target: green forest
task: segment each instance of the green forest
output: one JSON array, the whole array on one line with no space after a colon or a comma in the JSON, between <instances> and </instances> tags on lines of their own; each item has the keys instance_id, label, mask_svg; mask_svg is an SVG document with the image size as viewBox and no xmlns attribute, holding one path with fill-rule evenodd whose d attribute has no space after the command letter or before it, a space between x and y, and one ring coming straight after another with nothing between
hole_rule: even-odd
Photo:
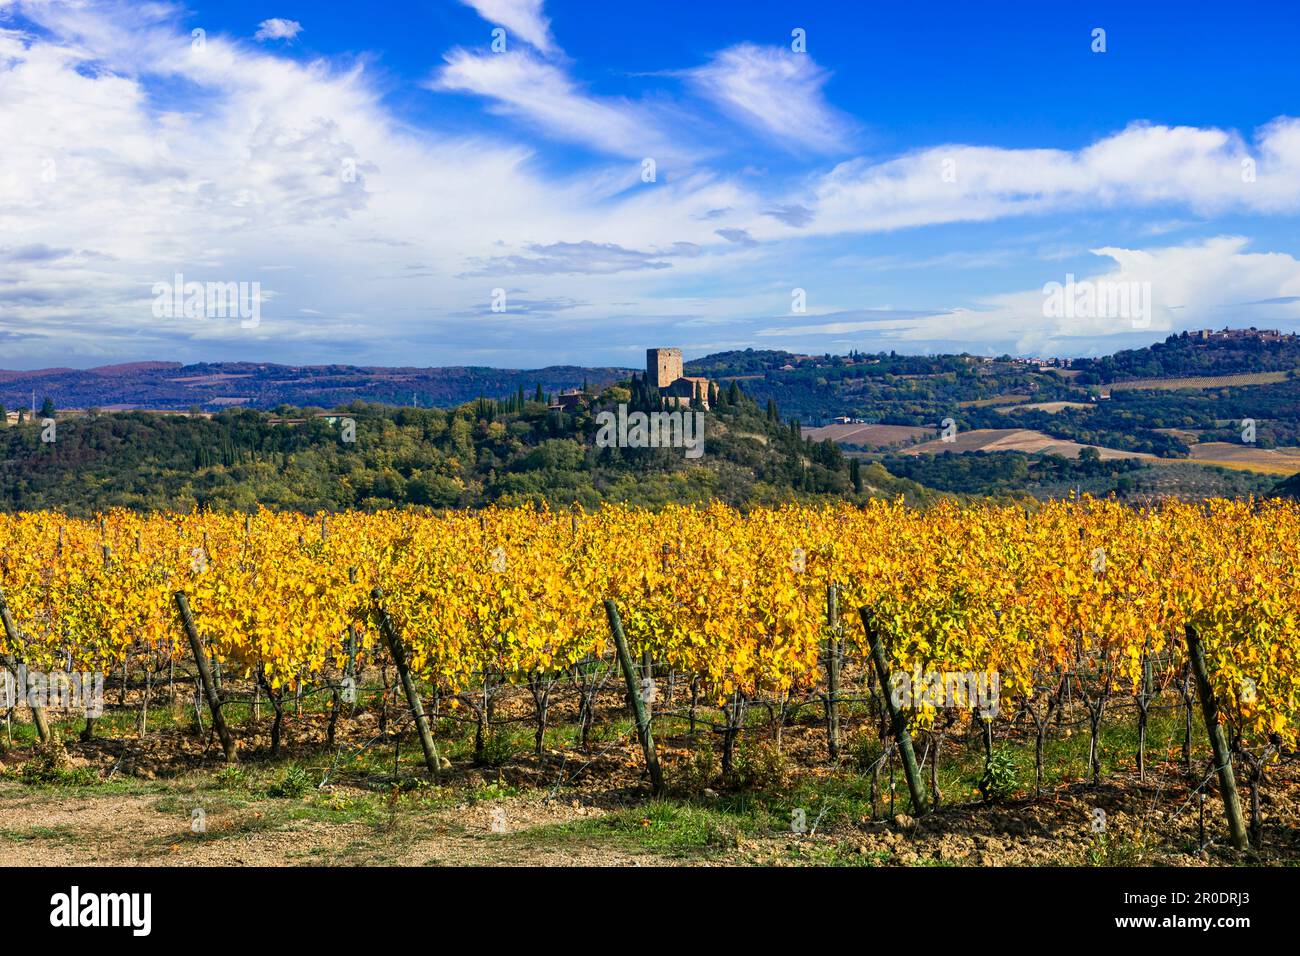
<instances>
[{"instance_id":1,"label":"green forest","mask_svg":"<svg viewBox=\"0 0 1300 956\"><path fill-rule=\"evenodd\" d=\"M648 505L719 500L739 505L880 495L926 500L931 494L915 483L892 476L878 464L853 463L831 442L815 443L801 436L799 422L783 421L774 403L760 406L736 384L722 388L705 417L705 454L692 461L678 448L597 448L595 415L622 402L647 410L655 406L636 379L594 395L577 411L552 411L540 390L502 400L481 399L450 410L401 408L359 402L328 413L319 409L229 410L214 415L92 412L59 420L53 442L42 441L42 426L29 422L0 431L0 508L13 511L51 507L82 515L117 506L138 509L252 509L259 506L310 511L403 506L456 507L525 503L594 506L607 499Z\"/></svg>"}]
</instances>

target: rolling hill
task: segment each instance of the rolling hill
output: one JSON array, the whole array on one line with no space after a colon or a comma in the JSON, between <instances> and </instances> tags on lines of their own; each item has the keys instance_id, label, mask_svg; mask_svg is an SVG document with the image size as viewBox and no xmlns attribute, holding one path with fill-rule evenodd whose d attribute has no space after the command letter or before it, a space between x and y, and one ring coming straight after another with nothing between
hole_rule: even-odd
<instances>
[{"instance_id":1,"label":"rolling hill","mask_svg":"<svg viewBox=\"0 0 1300 956\"><path fill-rule=\"evenodd\" d=\"M482 396L504 398L522 388L531 394L538 384L548 393L589 384L597 388L628 376L630 370L608 367L553 366L534 370L497 369L485 367L363 367L340 365L294 367L260 363L206 363L193 365L159 362L143 362L79 370L58 368L24 372L0 370L0 403L11 409L30 406L34 394L38 405L47 395L60 408L99 408L109 410L183 410L196 406L209 412L232 406L267 409L283 405L330 408L356 401L423 407L454 407Z\"/></svg>"}]
</instances>

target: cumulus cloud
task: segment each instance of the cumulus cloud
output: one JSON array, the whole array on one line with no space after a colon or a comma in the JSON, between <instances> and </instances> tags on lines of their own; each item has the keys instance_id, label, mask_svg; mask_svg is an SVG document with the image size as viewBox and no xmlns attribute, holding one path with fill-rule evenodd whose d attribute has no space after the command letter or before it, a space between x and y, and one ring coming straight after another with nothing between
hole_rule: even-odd
<instances>
[{"instance_id":1,"label":"cumulus cloud","mask_svg":"<svg viewBox=\"0 0 1300 956\"><path fill-rule=\"evenodd\" d=\"M1111 261L1109 267L1073 277L1073 281L1104 289L1149 289L1150 307L1147 315L1121 314L1099 307L1066 316L1044 314L1048 283L1066 284L1068 273L1043 273L1043 287L985 297L956 323L952 315L936 315L915 323L899 335L902 339L934 340L955 339L975 344L990 342L1008 344L1020 352L1078 354L1082 343L1094 343L1140 334L1150 338L1198 328L1251 325L1285 327L1300 320L1300 262L1289 254L1250 251L1247 237L1223 236L1181 245L1144 249L1102 247L1092 250L1094 256ZM1250 302L1269 305L1268 310L1244 307Z\"/></svg>"},{"instance_id":2,"label":"cumulus cloud","mask_svg":"<svg viewBox=\"0 0 1300 956\"><path fill-rule=\"evenodd\" d=\"M630 297L616 273L654 274L658 268L624 269L637 259L597 254L605 247L646 250L652 262L686 263L703 245L720 244L707 210L747 206L742 192L722 177L687 175L624 195L640 167L588 167L575 174L543 173L531 148L498 136L412 128L389 114L363 65L292 61L212 32L196 46L187 27L150 6L32 3L21 12L38 30L0 30L0 124L6 131L6 162L0 165L0 284L6 291L0 334L21 337L22 347L7 349L6 363L92 362L162 354L193 358L305 355L352 362L381 361L435 336L487 302L491 291L465 269L518 249L520 270L533 265L528 293L539 302L572 298L572 275L588 275L576 322L608 319L608 304ZM264 280L267 262L277 264L277 300L266 302L258 329L215 321L201 324L152 316L150 287L179 273L198 282ZM158 107L150 91L182 75L202 94L177 110ZM420 249L425 268L393 277L392 249ZM575 235L596 248L565 248Z\"/></svg>"},{"instance_id":3,"label":"cumulus cloud","mask_svg":"<svg viewBox=\"0 0 1300 956\"><path fill-rule=\"evenodd\" d=\"M1294 213L1300 210L1300 119L1282 117L1259 129L1252 149L1236 132L1211 128L1174 127L1138 123L1079 150L1015 149L965 145L939 146L880 163L857 158L843 163L813 183L809 204L819 232L873 231L964 221L980 221L1045 212L1160 209L1174 204L1208 216L1234 210L1261 213Z\"/></svg>"},{"instance_id":4,"label":"cumulus cloud","mask_svg":"<svg viewBox=\"0 0 1300 956\"><path fill-rule=\"evenodd\" d=\"M160 4L18 0L0 31L0 116L6 162L0 164L0 334L7 364L78 364L168 356L188 359L251 358L381 364L422 349L434 359L509 364L535 360L535 347L501 336L474 347L476 324L495 286L518 285L520 302L574 303L563 311L574 357L625 334L630 341L708 326L708 337L682 334L671 340L744 345L792 285L811 285L795 267L811 241L958 222L1119 210L1127 223L1148 215L1153 222L1228 214L1292 216L1300 212L1300 120L1282 117L1245 137L1225 129L1135 125L1074 151L952 145L887 158L811 166L795 181L709 167L714 153L683 147L673 105L590 93L544 46L517 44L490 59L454 49L431 83L440 90L482 96L493 109L609 156L556 166L544 142L490 116L471 127L435 115L418 126L391 111L365 60L292 60L254 42L211 33L197 46L179 9ZM1295 260L1222 238L1151 250L1131 234L1092 242L1118 274L1150 274L1157 308L1152 332L1181 322L1226 325L1233 303L1249 303L1251 325L1296 316ZM1114 333L1113 327L1066 326L1042 319L1040 291L1025 281L1028 292L969 300L946 291L932 318L876 315L811 320L827 328L806 335L851 335L856 321L898 338L943 342L1077 342ZM262 326L155 318L149 288L178 274L197 281L265 281ZM640 159L674 154L681 162L654 183L640 181ZM831 263L856 250L848 240L823 246ZM722 150L734 131L711 133ZM453 342L456 357L430 349ZM847 311L826 292L816 300Z\"/></svg>"},{"instance_id":5,"label":"cumulus cloud","mask_svg":"<svg viewBox=\"0 0 1300 956\"><path fill-rule=\"evenodd\" d=\"M300 23L296 21L282 18L271 18L261 22L254 36L256 40L263 41L277 39L292 40L301 32L302 28Z\"/></svg>"},{"instance_id":6,"label":"cumulus cloud","mask_svg":"<svg viewBox=\"0 0 1300 956\"><path fill-rule=\"evenodd\" d=\"M1148 342L1185 330L1246 326L1288 328L1300 321L1300 260L1286 254L1250 251L1250 242L1241 236L1220 236L1184 244L1154 248L1099 247L1091 251L1099 265L1075 275L1043 269L1038 287L978 297L964 307L923 310L867 309L825 312L756 328L753 335L778 341L780 347L813 352L822 351L829 341L854 343L859 348L901 347L916 351L936 346L947 350L1042 355L1096 354ZM1046 306L1051 282L1063 286L1069 281L1108 296L1113 289L1129 292L1129 303L1142 302L1144 308L1121 313L1099 306L1059 316Z\"/></svg>"}]
</instances>

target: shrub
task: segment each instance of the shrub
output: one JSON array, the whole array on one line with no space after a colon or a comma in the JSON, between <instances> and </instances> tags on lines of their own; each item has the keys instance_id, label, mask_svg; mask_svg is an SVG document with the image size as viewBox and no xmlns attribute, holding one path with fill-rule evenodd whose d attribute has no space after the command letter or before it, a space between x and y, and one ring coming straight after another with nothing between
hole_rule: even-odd
<instances>
[{"instance_id":1,"label":"shrub","mask_svg":"<svg viewBox=\"0 0 1300 956\"><path fill-rule=\"evenodd\" d=\"M788 762L785 756L774 744L766 742L742 745L739 753L736 767L738 782L743 786L764 790L780 787L788 780Z\"/></svg>"},{"instance_id":2,"label":"shrub","mask_svg":"<svg viewBox=\"0 0 1300 956\"><path fill-rule=\"evenodd\" d=\"M67 786L87 786L98 782L98 774L93 769L86 767L73 767L69 758L60 740L56 737L48 743L37 745L35 757L23 764L20 770L20 777L26 783L43 783Z\"/></svg>"},{"instance_id":3,"label":"shrub","mask_svg":"<svg viewBox=\"0 0 1300 956\"><path fill-rule=\"evenodd\" d=\"M512 733L506 730L496 730L485 739L480 760L481 764L490 767L501 767L514 757L520 748Z\"/></svg>"},{"instance_id":4,"label":"shrub","mask_svg":"<svg viewBox=\"0 0 1300 956\"><path fill-rule=\"evenodd\" d=\"M861 772L869 772L874 764L879 760L883 752L879 738L870 730L861 730L851 736L845 743L843 751L851 765Z\"/></svg>"},{"instance_id":5,"label":"shrub","mask_svg":"<svg viewBox=\"0 0 1300 956\"><path fill-rule=\"evenodd\" d=\"M267 792L269 796L280 798L296 798L304 795L314 788L310 774L301 767L293 766L288 769L279 781L271 786Z\"/></svg>"},{"instance_id":6,"label":"shrub","mask_svg":"<svg viewBox=\"0 0 1300 956\"><path fill-rule=\"evenodd\" d=\"M1010 796L1019 787L1018 773L1010 752L1005 747L994 751L986 764L984 773L978 784L981 795L985 801L990 802Z\"/></svg>"},{"instance_id":7,"label":"shrub","mask_svg":"<svg viewBox=\"0 0 1300 956\"><path fill-rule=\"evenodd\" d=\"M671 771L671 781L675 788L687 794L698 794L710 786L717 778L720 772L720 765L717 755L707 741L692 741L690 753L681 761L673 765Z\"/></svg>"}]
</instances>

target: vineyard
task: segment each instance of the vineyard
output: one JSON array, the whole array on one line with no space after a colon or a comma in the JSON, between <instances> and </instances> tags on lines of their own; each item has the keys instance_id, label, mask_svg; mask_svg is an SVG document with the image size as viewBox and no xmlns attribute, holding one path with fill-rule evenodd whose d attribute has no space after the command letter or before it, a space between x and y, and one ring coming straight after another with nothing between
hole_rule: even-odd
<instances>
[{"instance_id":1,"label":"vineyard","mask_svg":"<svg viewBox=\"0 0 1300 956\"><path fill-rule=\"evenodd\" d=\"M974 794L944 795L937 770L942 752L970 748L982 762L975 789L984 804L1008 798L1000 757L1008 746L1033 755L1025 793L1042 792L1052 738L1076 726L1088 741L1086 784L1100 782L1105 729L1120 720L1137 728L1131 769L1138 779L1176 767L1180 799L1215 793L1238 850L1261 842L1261 805L1271 774L1290 768L1300 729L1300 507L1293 503L1212 501L1142 510L1086 498L1027 511L999 506L908 508L899 503L740 511L721 506L652 511L610 505L593 513L518 509L444 513L242 514L108 514L85 522L50 512L0 516L0 593L5 661L11 672L105 673L109 699L131 687L139 710L134 736L148 738L151 702L185 700L208 760L237 762L262 749L279 756L294 718L316 706L330 775L344 780L351 760L377 742L416 738L421 750L411 772L438 779L489 761L503 726L529 728L534 758L560 764L546 782L555 788L598 770L610 750L630 755L655 794L745 787L737 766L742 747L795 748L803 764L848 764L870 785L871 809L895 808L894 771L906 774L905 800L916 817ZM1149 743L1149 728L1160 713L1181 730L1179 755ZM43 707L28 708L42 747L62 746ZM1243 779L1243 814L1235 814L1235 770ZM468 743L455 764L447 755L462 730ZM85 717L80 737L94 740L96 717Z\"/></svg>"}]
</instances>

